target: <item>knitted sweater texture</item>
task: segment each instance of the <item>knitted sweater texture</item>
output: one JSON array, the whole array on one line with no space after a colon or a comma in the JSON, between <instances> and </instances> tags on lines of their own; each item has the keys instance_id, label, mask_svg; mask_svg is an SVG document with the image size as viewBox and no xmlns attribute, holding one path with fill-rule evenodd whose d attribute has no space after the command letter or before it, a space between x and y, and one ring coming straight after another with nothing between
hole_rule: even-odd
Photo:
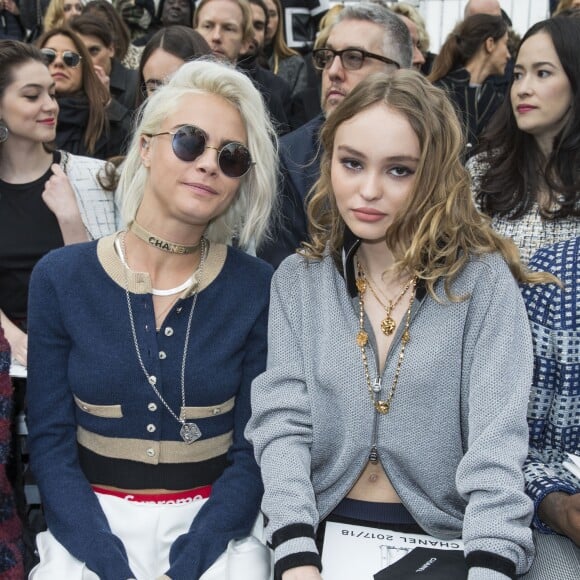
<instances>
[{"instance_id":1,"label":"knitted sweater texture","mask_svg":"<svg viewBox=\"0 0 580 580\"><path fill-rule=\"evenodd\" d=\"M287 258L274 275L271 300L267 371L254 380L252 394L252 417L246 429L262 471L265 489L262 508L269 522L267 531L275 549L277 573L302 563L319 564L313 531L347 494L367 464L375 430L380 461L404 505L426 532L443 539L464 538L468 560L473 558L468 580L503 579L527 571L534 551L529 524L533 507L524 492L522 468L527 452L526 407L532 373L532 347L529 327L521 294L504 261L497 254L471 259L452 286L454 294L468 298L455 304L446 300L441 282L436 287L441 304L425 293L417 296L411 313L410 336L396 392L388 415L377 415L370 400L360 353L355 340L358 328L358 300L350 296L344 279L329 256L314 262L297 255ZM403 326L399 324L382 374L383 384L389 386L395 373ZM377 363L368 347L370 376L377 376ZM367 319L366 330L372 337L372 330Z\"/></svg>"},{"instance_id":2,"label":"knitted sweater texture","mask_svg":"<svg viewBox=\"0 0 580 580\"><path fill-rule=\"evenodd\" d=\"M137 360L128 313L125 285L129 287L138 343L144 363L170 408L179 416L182 404L180 377L184 340L193 297L179 298L156 333L149 277L146 273L126 273L113 249L113 236L95 242L73 245L51 252L40 261L33 273L30 290L28 398L31 464L39 484L49 529L67 550L103 580L119 580L133 577L121 539L113 535L91 485L78 456L92 452L90 464L107 465L114 461L127 473L146 471L148 477L157 474L168 483L156 486L173 490L171 476L186 468L207 477L206 458L215 455L212 441L226 441L227 462L211 481L212 493L187 532L175 540L171 549L168 576L174 580L198 579L225 549L230 539L247 537L257 516L262 489L259 471L243 432L250 414L250 387L252 379L265 368L267 316L271 267L239 251L212 243L207 258L193 316L185 374L185 416L191 412L203 436L189 446L180 439L180 425L153 392ZM102 470L100 483L109 483L116 470ZM135 483L127 489L142 489Z\"/></svg>"}]
</instances>

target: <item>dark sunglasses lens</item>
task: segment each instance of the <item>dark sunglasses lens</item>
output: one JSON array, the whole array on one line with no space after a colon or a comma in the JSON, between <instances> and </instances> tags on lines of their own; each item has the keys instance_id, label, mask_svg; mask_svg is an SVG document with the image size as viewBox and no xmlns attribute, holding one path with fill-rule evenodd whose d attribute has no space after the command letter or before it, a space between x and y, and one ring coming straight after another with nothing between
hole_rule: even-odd
<instances>
[{"instance_id":1,"label":"dark sunglasses lens","mask_svg":"<svg viewBox=\"0 0 580 580\"><path fill-rule=\"evenodd\" d=\"M80 62L80 55L71 51L63 51L63 62L67 67L74 68L78 66Z\"/></svg>"},{"instance_id":2,"label":"dark sunglasses lens","mask_svg":"<svg viewBox=\"0 0 580 580\"><path fill-rule=\"evenodd\" d=\"M172 144L173 150L176 156L183 161L189 162L193 161L201 155L205 149L206 142L204 133L198 128L191 126L185 126L178 129L174 135Z\"/></svg>"},{"instance_id":3,"label":"dark sunglasses lens","mask_svg":"<svg viewBox=\"0 0 580 580\"><path fill-rule=\"evenodd\" d=\"M56 58L56 54L53 50L49 49L42 49L41 51L44 57L44 59L47 65L49 65L53 63Z\"/></svg>"},{"instance_id":4,"label":"dark sunglasses lens","mask_svg":"<svg viewBox=\"0 0 580 580\"><path fill-rule=\"evenodd\" d=\"M244 145L237 143L230 143L225 145L220 152L218 161L221 170L226 176L236 178L242 177L250 168L252 164L250 152Z\"/></svg>"}]
</instances>

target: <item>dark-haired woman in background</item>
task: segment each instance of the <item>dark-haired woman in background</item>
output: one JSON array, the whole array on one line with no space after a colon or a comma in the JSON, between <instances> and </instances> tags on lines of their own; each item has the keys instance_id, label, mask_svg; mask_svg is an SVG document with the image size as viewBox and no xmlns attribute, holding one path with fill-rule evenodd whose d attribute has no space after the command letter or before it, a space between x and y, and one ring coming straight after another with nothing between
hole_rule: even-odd
<instances>
[{"instance_id":1,"label":"dark-haired woman in background","mask_svg":"<svg viewBox=\"0 0 580 580\"><path fill-rule=\"evenodd\" d=\"M89 52L96 72L106 79L111 96L130 111L134 110L138 88L138 75L137 71L126 68L115 56L114 38L105 19L93 14L86 14L73 19L70 25L73 31L77 33Z\"/></svg>"},{"instance_id":2,"label":"dark-haired woman in background","mask_svg":"<svg viewBox=\"0 0 580 580\"><path fill-rule=\"evenodd\" d=\"M131 43L131 34L127 25L116 8L107 0L91 0L83 6L82 14L95 14L105 19L108 23L108 27L114 38L115 50L115 57L125 66L131 69L137 69L142 51L142 47L137 47Z\"/></svg>"},{"instance_id":3,"label":"dark-haired woman in background","mask_svg":"<svg viewBox=\"0 0 580 580\"><path fill-rule=\"evenodd\" d=\"M435 60L429 78L435 85L445 89L454 103L465 128L468 150L475 145L479 136L505 97L503 91L494 82L486 82L492 75L503 75L510 56L508 48L508 28L502 17L485 14L478 14L467 18L458 24L448 37Z\"/></svg>"},{"instance_id":4,"label":"dark-haired woman in background","mask_svg":"<svg viewBox=\"0 0 580 580\"><path fill-rule=\"evenodd\" d=\"M44 55L54 82L59 109L56 140L57 146L71 153L106 159L120 154L125 140L130 130L130 112L119 103L112 99L108 88L95 72L90 55L81 40L70 28L62 27L53 29L40 37L38 44Z\"/></svg>"},{"instance_id":5,"label":"dark-haired woman in background","mask_svg":"<svg viewBox=\"0 0 580 580\"><path fill-rule=\"evenodd\" d=\"M139 67L139 82L142 92L137 96L139 105L145 97L151 95L156 89L165 84L169 77L185 62L211 53L211 49L203 37L196 31L185 26L176 25L167 28L163 28L153 35L146 45L142 55Z\"/></svg>"},{"instance_id":6,"label":"dark-haired woman in background","mask_svg":"<svg viewBox=\"0 0 580 580\"><path fill-rule=\"evenodd\" d=\"M498 233L511 238L519 247L523 262L527 262L537 249L577 236L580 231L580 141L580 96L578 84L580 80L580 61L577 55L577 42L580 35L580 19L559 16L535 24L524 36L517 55L509 99L504 103L482 137L479 154L469 161L468 167L473 179L473 187L477 202L481 209L492 218L492 224Z\"/></svg>"}]
</instances>

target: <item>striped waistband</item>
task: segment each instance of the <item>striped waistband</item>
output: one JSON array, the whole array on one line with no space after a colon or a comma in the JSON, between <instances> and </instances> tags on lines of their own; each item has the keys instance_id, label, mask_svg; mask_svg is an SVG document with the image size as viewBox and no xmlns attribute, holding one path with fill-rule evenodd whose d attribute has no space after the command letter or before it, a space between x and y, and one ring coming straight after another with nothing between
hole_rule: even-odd
<instances>
[{"instance_id":1,"label":"striped waistband","mask_svg":"<svg viewBox=\"0 0 580 580\"><path fill-rule=\"evenodd\" d=\"M174 492L158 494L148 494L118 491L102 488L98 486L91 486L96 493L118 497L127 501L152 504L177 504L190 503L196 500L209 498L211 493L212 486L208 485L181 492Z\"/></svg>"},{"instance_id":2,"label":"striped waistband","mask_svg":"<svg viewBox=\"0 0 580 580\"><path fill-rule=\"evenodd\" d=\"M386 524L418 524L402 503L385 503L364 501L345 498L338 505L328 517L331 521L333 516Z\"/></svg>"}]
</instances>

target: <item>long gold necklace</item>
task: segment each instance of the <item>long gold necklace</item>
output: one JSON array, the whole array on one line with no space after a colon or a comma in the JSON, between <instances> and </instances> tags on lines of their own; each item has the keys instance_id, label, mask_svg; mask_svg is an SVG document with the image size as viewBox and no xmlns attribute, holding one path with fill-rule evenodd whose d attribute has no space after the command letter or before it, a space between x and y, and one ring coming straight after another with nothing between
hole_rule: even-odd
<instances>
[{"instance_id":1,"label":"long gold necklace","mask_svg":"<svg viewBox=\"0 0 580 580\"><path fill-rule=\"evenodd\" d=\"M396 328L396 323L392 316L392 312L402 299L409 289L414 278L411 278L403 288L397 297L393 300L388 300L388 305L385 305L372 285L370 277L367 277L364 268L359 261L358 266L360 271L366 282L366 284L377 301L386 312L386 316L381 322L380 326L381 330L386 337L392 335Z\"/></svg>"},{"instance_id":2,"label":"long gold necklace","mask_svg":"<svg viewBox=\"0 0 580 580\"><path fill-rule=\"evenodd\" d=\"M356 336L356 342L360 349L367 386L374 407L379 414L386 414L389 412L399 379L400 373L404 358L406 347L410 340L410 331L409 331L412 307L415 297L415 289L417 281L417 277L413 277L408 285L412 290L405 318L405 327L401 339L401 345L394 377L391 385L384 399L380 400L380 395L382 388L380 377L372 383L370 374L366 349L368 342L368 334L364 329L364 295L369 284L362 269L357 261L359 272L356 280L356 284L359 296L359 329Z\"/></svg>"}]
</instances>

